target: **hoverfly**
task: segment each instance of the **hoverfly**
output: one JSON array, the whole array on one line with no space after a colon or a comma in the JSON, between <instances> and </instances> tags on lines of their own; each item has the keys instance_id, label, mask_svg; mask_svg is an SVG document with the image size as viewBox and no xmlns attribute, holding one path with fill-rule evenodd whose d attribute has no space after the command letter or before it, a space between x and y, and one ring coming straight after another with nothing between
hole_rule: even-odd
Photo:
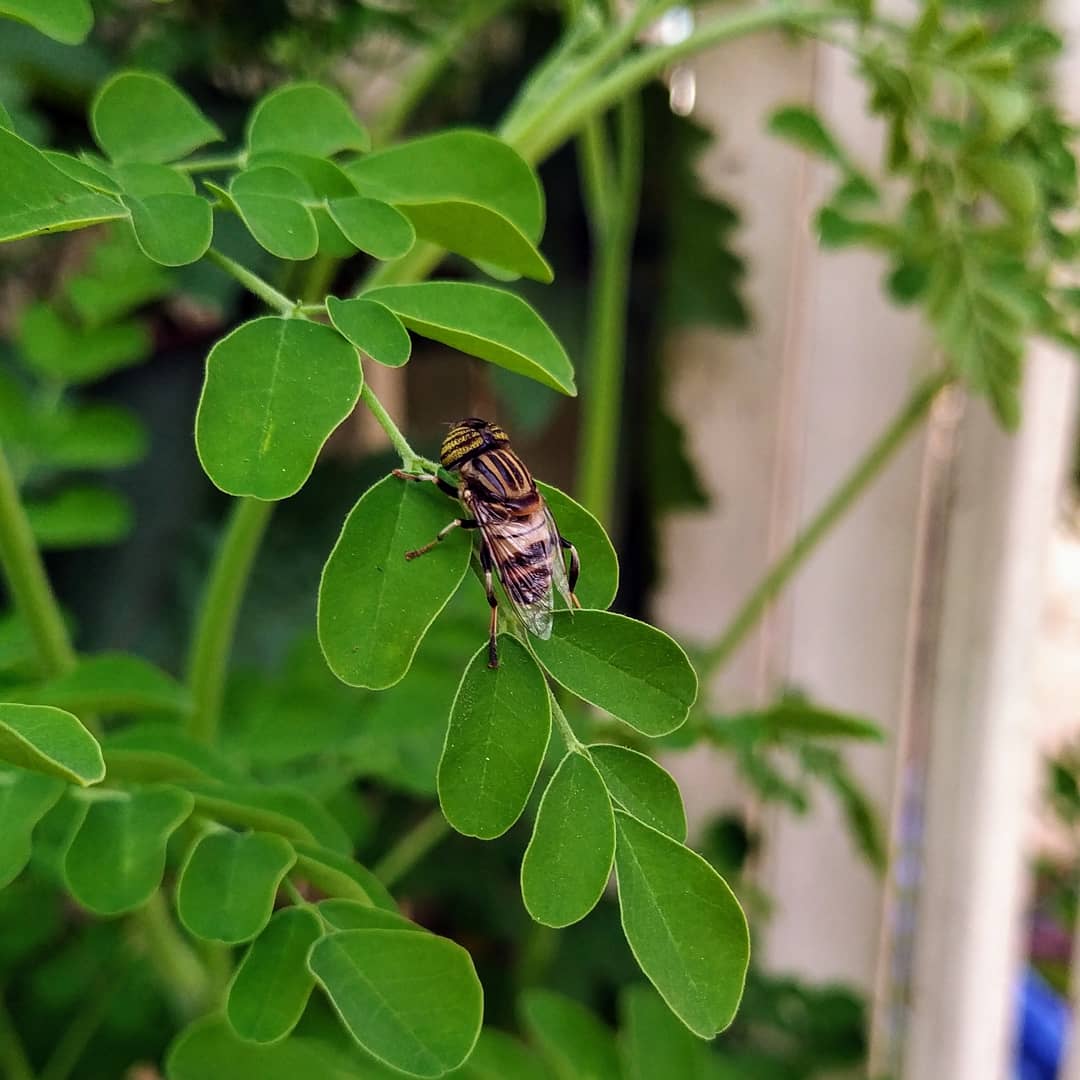
<instances>
[{"instance_id":1,"label":"hoverfly","mask_svg":"<svg viewBox=\"0 0 1080 1080\"><path fill-rule=\"evenodd\" d=\"M581 607L574 593L580 566L577 551L561 534L527 467L510 447L508 435L498 426L476 417L463 419L452 426L440 449L441 465L460 477L457 489L438 476L394 470L394 475L405 480L432 482L447 495L460 501L470 517L454 519L429 543L404 555L410 560L428 553L455 528L476 529L480 535L479 557L491 612L488 652L489 668L499 667L496 639L498 602L493 589L492 574L495 570L515 612L528 631L544 639L550 638L555 586L570 607ZM569 571L563 561L563 548L569 555Z\"/></svg>"}]
</instances>

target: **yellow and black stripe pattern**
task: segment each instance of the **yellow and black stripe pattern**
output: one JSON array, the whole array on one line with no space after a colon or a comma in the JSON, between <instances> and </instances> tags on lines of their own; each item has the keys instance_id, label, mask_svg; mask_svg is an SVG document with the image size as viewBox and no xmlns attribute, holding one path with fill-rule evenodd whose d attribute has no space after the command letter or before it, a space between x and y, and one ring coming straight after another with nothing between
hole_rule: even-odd
<instances>
[{"instance_id":1,"label":"yellow and black stripe pattern","mask_svg":"<svg viewBox=\"0 0 1080 1080\"><path fill-rule=\"evenodd\" d=\"M449 470L455 469L468 459L485 450L509 445L509 438L501 428L478 418L468 418L457 423L452 427L443 442L440 453L440 459L443 466Z\"/></svg>"}]
</instances>

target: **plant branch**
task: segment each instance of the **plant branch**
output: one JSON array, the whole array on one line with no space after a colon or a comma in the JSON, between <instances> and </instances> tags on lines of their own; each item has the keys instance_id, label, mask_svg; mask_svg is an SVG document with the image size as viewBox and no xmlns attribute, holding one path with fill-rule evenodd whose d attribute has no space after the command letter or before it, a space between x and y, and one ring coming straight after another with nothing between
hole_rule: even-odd
<instances>
[{"instance_id":1,"label":"plant branch","mask_svg":"<svg viewBox=\"0 0 1080 1080\"><path fill-rule=\"evenodd\" d=\"M295 314L297 310L297 304L254 273L216 249L211 247L204 256L239 282L268 306L287 316Z\"/></svg>"},{"instance_id":2,"label":"plant branch","mask_svg":"<svg viewBox=\"0 0 1080 1080\"><path fill-rule=\"evenodd\" d=\"M0 447L0 562L15 608L31 634L44 674L52 676L63 674L75 666L76 658L61 611L50 584L6 455Z\"/></svg>"},{"instance_id":3,"label":"plant branch","mask_svg":"<svg viewBox=\"0 0 1080 1080\"><path fill-rule=\"evenodd\" d=\"M835 524L878 475L925 417L937 395L955 376L946 371L931 375L921 383L879 438L869 449L779 560L752 592L717 640L703 654L703 666L706 674L717 670L729 659L776 597Z\"/></svg>"},{"instance_id":4,"label":"plant branch","mask_svg":"<svg viewBox=\"0 0 1080 1080\"><path fill-rule=\"evenodd\" d=\"M554 693L549 686L549 697L553 719L567 747L570 752L583 752L587 754L587 750L577 737Z\"/></svg>"},{"instance_id":5,"label":"plant branch","mask_svg":"<svg viewBox=\"0 0 1080 1080\"><path fill-rule=\"evenodd\" d=\"M193 709L189 722L189 734L204 743L212 744L216 741L229 657L241 604L258 548L274 507L273 503L249 498L235 499L222 541L219 545L197 619L188 666L188 682L193 696Z\"/></svg>"},{"instance_id":6,"label":"plant branch","mask_svg":"<svg viewBox=\"0 0 1080 1080\"><path fill-rule=\"evenodd\" d=\"M162 986L171 998L179 1018L185 1022L198 1014L207 999L209 987L207 974L201 965L195 952L182 937L173 922L164 898L163 892L159 889L142 908L135 913L135 920L142 933L148 956L160 980Z\"/></svg>"},{"instance_id":7,"label":"plant branch","mask_svg":"<svg viewBox=\"0 0 1080 1080\"><path fill-rule=\"evenodd\" d=\"M3 1074L6 1080L34 1080L35 1075L26 1054L13 1021L1 996L0 998L0 1063L3 1067Z\"/></svg>"},{"instance_id":8,"label":"plant branch","mask_svg":"<svg viewBox=\"0 0 1080 1080\"><path fill-rule=\"evenodd\" d=\"M245 151L238 151L231 154L208 155L194 158L176 163L173 168L186 173L217 172L243 167L246 163L247 155Z\"/></svg>"},{"instance_id":9,"label":"plant branch","mask_svg":"<svg viewBox=\"0 0 1080 1080\"><path fill-rule=\"evenodd\" d=\"M440 810L436 808L429 813L403 835L372 869L375 874L387 888L391 888L404 876L448 834L449 826Z\"/></svg>"}]
</instances>

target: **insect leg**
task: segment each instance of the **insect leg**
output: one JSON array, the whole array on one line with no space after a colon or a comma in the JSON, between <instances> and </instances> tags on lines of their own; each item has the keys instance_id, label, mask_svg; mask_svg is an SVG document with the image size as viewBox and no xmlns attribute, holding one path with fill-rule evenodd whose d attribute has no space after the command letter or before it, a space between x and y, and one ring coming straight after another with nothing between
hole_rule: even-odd
<instances>
[{"instance_id":1,"label":"insect leg","mask_svg":"<svg viewBox=\"0 0 1080 1080\"><path fill-rule=\"evenodd\" d=\"M422 547L405 553L405 558L410 561L431 551L451 532L456 528L473 529L479 527L476 519L454 519L438 533L435 539Z\"/></svg>"},{"instance_id":2,"label":"insect leg","mask_svg":"<svg viewBox=\"0 0 1080 1080\"><path fill-rule=\"evenodd\" d=\"M392 470L392 475L399 479L410 481L433 483L441 492L456 500L459 496L459 490L437 475L423 473L419 474L408 473L400 469Z\"/></svg>"},{"instance_id":3,"label":"insect leg","mask_svg":"<svg viewBox=\"0 0 1080 1080\"><path fill-rule=\"evenodd\" d=\"M572 601L575 607L580 609L581 605L574 592L580 571L580 561L576 547L569 541L560 535L559 540L562 548L569 552L568 585Z\"/></svg>"},{"instance_id":4,"label":"insect leg","mask_svg":"<svg viewBox=\"0 0 1080 1080\"><path fill-rule=\"evenodd\" d=\"M491 556L486 543L482 543L480 549L480 558L481 566L484 572L484 581L486 593L491 612L488 649L489 657L489 668L498 668L499 664L497 646L497 624L498 602L493 588L492 573L493 566Z\"/></svg>"}]
</instances>

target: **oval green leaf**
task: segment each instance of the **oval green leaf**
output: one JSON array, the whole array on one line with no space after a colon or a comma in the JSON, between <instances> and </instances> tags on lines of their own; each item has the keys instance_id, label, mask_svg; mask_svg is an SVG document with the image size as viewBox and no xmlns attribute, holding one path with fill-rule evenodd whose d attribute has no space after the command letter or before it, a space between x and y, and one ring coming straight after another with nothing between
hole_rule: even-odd
<instances>
[{"instance_id":1,"label":"oval green leaf","mask_svg":"<svg viewBox=\"0 0 1080 1080\"><path fill-rule=\"evenodd\" d=\"M27 499L25 506L27 518L39 547L47 550L70 549L113 544L129 535L134 525L134 516L130 503L121 495L109 489L80 485L61 490L44 498Z\"/></svg>"},{"instance_id":2,"label":"oval green leaf","mask_svg":"<svg viewBox=\"0 0 1080 1080\"><path fill-rule=\"evenodd\" d=\"M238 782L239 774L218 752L188 735L175 723L156 721L126 725L115 731L110 731L105 738L103 750L110 778L123 780L196 782L202 780L216 780L226 784Z\"/></svg>"},{"instance_id":3,"label":"oval green leaf","mask_svg":"<svg viewBox=\"0 0 1080 1080\"><path fill-rule=\"evenodd\" d=\"M619 810L616 814L618 838L616 869L622 922L628 943L642 969L675 1014L698 1036L709 1040L731 1023L742 995L749 958L749 934L742 908L726 883L704 859L677 842Z\"/></svg>"},{"instance_id":4,"label":"oval green leaf","mask_svg":"<svg viewBox=\"0 0 1080 1080\"><path fill-rule=\"evenodd\" d=\"M313 83L291 83L270 92L253 109L248 123L247 141L250 152L284 151L326 158L345 149L366 150L371 145L367 133L355 118L347 102L340 96L326 87Z\"/></svg>"},{"instance_id":5,"label":"oval green leaf","mask_svg":"<svg viewBox=\"0 0 1080 1080\"><path fill-rule=\"evenodd\" d=\"M64 855L64 877L72 896L87 909L99 915L110 916L133 910L143 905L160 886L165 867L167 843L171 835L189 816L194 802L188 793L169 787L144 787L129 791L96 789L82 796L84 815Z\"/></svg>"},{"instance_id":6,"label":"oval green leaf","mask_svg":"<svg viewBox=\"0 0 1080 1080\"><path fill-rule=\"evenodd\" d=\"M567 354L554 334L532 307L514 294L488 286L463 282L437 281L377 288L364 294L364 298L380 302L394 312L408 328L420 334L528 377L570 396L576 395L573 369Z\"/></svg>"},{"instance_id":7,"label":"oval green leaf","mask_svg":"<svg viewBox=\"0 0 1080 1080\"><path fill-rule=\"evenodd\" d=\"M177 912L182 923L195 937L232 945L250 940L260 933L269 921L278 887L296 859L290 843L280 836L262 833L236 833L222 828L201 837L192 848L182 868L176 896Z\"/></svg>"},{"instance_id":8,"label":"oval green leaf","mask_svg":"<svg viewBox=\"0 0 1080 1080\"><path fill-rule=\"evenodd\" d=\"M143 713L152 712L174 714L182 714L190 708L189 692L170 675L141 657L118 652L82 656L74 668L65 674L28 688L17 691L19 700L32 704L51 704L77 712Z\"/></svg>"},{"instance_id":9,"label":"oval green leaf","mask_svg":"<svg viewBox=\"0 0 1080 1080\"><path fill-rule=\"evenodd\" d=\"M611 804L601 776L588 758L579 753L570 752L563 759L551 780L540 803L532 837L522 862L521 887L525 907L536 922L553 927L563 927L578 921L590 912L599 900L609 879L615 851L615 832Z\"/></svg>"},{"instance_id":10,"label":"oval green leaf","mask_svg":"<svg viewBox=\"0 0 1080 1080\"><path fill-rule=\"evenodd\" d=\"M276 257L292 260L305 260L315 256L319 247L319 237L314 218L304 202L313 198L310 186L293 172L277 166L259 166L234 176L229 189L229 199L257 242Z\"/></svg>"},{"instance_id":11,"label":"oval green leaf","mask_svg":"<svg viewBox=\"0 0 1080 1080\"><path fill-rule=\"evenodd\" d=\"M0 127L0 174L5 179L0 187L0 241L8 241L41 233L75 229L127 216L125 209L115 199L87 187L50 162L40 151L10 131Z\"/></svg>"},{"instance_id":12,"label":"oval green leaf","mask_svg":"<svg viewBox=\"0 0 1080 1080\"><path fill-rule=\"evenodd\" d=\"M471 541L458 529L432 551L417 560L407 561L404 553L428 543L460 510L422 485L387 476L367 491L352 510L324 569L319 591L318 626L320 644L331 670L345 683L379 690L392 686L404 677L428 628L461 583L469 564Z\"/></svg>"},{"instance_id":13,"label":"oval green leaf","mask_svg":"<svg viewBox=\"0 0 1080 1080\"><path fill-rule=\"evenodd\" d=\"M324 921L337 930L382 929L407 930L418 932L427 932L421 927L396 912L373 906L359 901L343 899L328 899L320 902L318 906L319 912Z\"/></svg>"},{"instance_id":14,"label":"oval green leaf","mask_svg":"<svg viewBox=\"0 0 1080 1080\"><path fill-rule=\"evenodd\" d=\"M696 698L698 686L697 677L683 649L672 638L648 624L609 612L584 610L575 612L556 612L550 640L533 640L534 651L549 674L564 687L652 738L667 734L681 726Z\"/></svg>"},{"instance_id":15,"label":"oval green leaf","mask_svg":"<svg viewBox=\"0 0 1080 1080\"><path fill-rule=\"evenodd\" d=\"M153 261L165 266L180 266L189 264L201 258L209 248L213 234L213 215L209 203L201 196L182 194L157 194L139 198L126 194L122 200L129 213L132 228L139 247Z\"/></svg>"},{"instance_id":16,"label":"oval green leaf","mask_svg":"<svg viewBox=\"0 0 1080 1080\"><path fill-rule=\"evenodd\" d=\"M345 166L349 176L363 193L400 206L456 200L488 207L512 223L530 240L537 241L543 229L544 209L542 189L533 170L511 146L489 133L473 130L455 130L417 138L363 157Z\"/></svg>"},{"instance_id":17,"label":"oval green leaf","mask_svg":"<svg viewBox=\"0 0 1080 1080\"><path fill-rule=\"evenodd\" d=\"M134 321L118 322L95 328L73 326L64 319L53 305L38 301L24 309L19 328L19 343L23 359L37 371L68 383L80 383L92 381L141 361L150 355L154 345L150 334L144 323Z\"/></svg>"},{"instance_id":18,"label":"oval green leaf","mask_svg":"<svg viewBox=\"0 0 1080 1080\"><path fill-rule=\"evenodd\" d=\"M592 1080L620 1080L621 1075L613 1033L581 1004L559 994L540 989L530 989L521 996L521 1010L525 1027L561 1080L576 1080L586 1076Z\"/></svg>"},{"instance_id":19,"label":"oval green leaf","mask_svg":"<svg viewBox=\"0 0 1080 1080\"><path fill-rule=\"evenodd\" d=\"M4 703L0 705L0 760L82 786L99 783L106 775L100 747L92 735L72 713L51 706Z\"/></svg>"},{"instance_id":20,"label":"oval green leaf","mask_svg":"<svg viewBox=\"0 0 1080 1080\"><path fill-rule=\"evenodd\" d=\"M206 118L188 96L167 80L149 73L130 71L114 75L99 90L90 108L91 127L96 143L115 162L163 163L175 160L208 143L222 139L221 131Z\"/></svg>"},{"instance_id":21,"label":"oval green leaf","mask_svg":"<svg viewBox=\"0 0 1080 1080\"><path fill-rule=\"evenodd\" d=\"M317 916L307 908L291 907L277 912L249 948L238 968L228 990L226 1013L228 1021L241 1038L259 1043L271 1043L285 1038L294 1028L302 1015L315 982L305 963L311 947L322 934L322 926Z\"/></svg>"},{"instance_id":22,"label":"oval green leaf","mask_svg":"<svg viewBox=\"0 0 1080 1080\"><path fill-rule=\"evenodd\" d=\"M576 594L583 607L594 609L607 609L615 599L619 582L619 568L617 556L611 542L599 521L582 505L560 490L546 483L538 482L537 486L551 510L561 535L575 546L579 554L581 569Z\"/></svg>"},{"instance_id":23,"label":"oval green leaf","mask_svg":"<svg viewBox=\"0 0 1080 1080\"><path fill-rule=\"evenodd\" d=\"M83 42L93 25L93 12L87 0L0 0L0 14L23 21L49 37L68 45L76 45Z\"/></svg>"},{"instance_id":24,"label":"oval green leaf","mask_svg":"<svg viewBox=\"0 0 1080 1080\"><path fill-rule=\"evenodd\" d=\"M410 218L387 203L358 195L327 200L327 210L331 218L351 244L378 259L387 260L398 258L408 253L416 239L416 232Z\"/></svg>"},{"instance_id":25,"label":"oval green leaf","mask_svg":"<svg viewBox=\"0 0 1080 1080\"><path fill-rule=\"evenodd\" d=\"M486 643L473 657L464 674L453 704L437 780L440 803L447 820L459 833L487 840L501 835L517 821L525 807L544 758L551 727L550 700L544 675L524 645L513 636L500 636L500 667L488 668Z\"/></svg>"},{"instance_id":26,"label":"oval green leaf","mask_svg":"<svg viewBox=\"0 0 1080 1080\"><path fill-rule=\"evenodd\" d=\"M293 844L297 854L297 871L328 896L354 900L370 904L395 914L398 909L392 896L380 880L368 869L355 861L340 854L315 845Z\"/></svg>"},{"instance_id":27,"label":"oval green leaf","mask_svg":"<svg viewBox=\"0 0 1080 1080\"><path fill-rule=\"evenodd\" d=\"M331 296L325 301L330 320L337 330L362 352L381 364L392 367L400 367L408 361L411 353L411 339L404 326L394 313L382 304L363 298L344 300Z\"/></svg>"},{"instance_id":28,"label":"oval green leaf","mask_svg":"<svg viewBox=\"0 0 1080 1080\"><path fill-rule=\"evenodd\" d=\"M647 1080L666 1075L707 1080L713 1055L710 1047L694 1036L675 1016L651 986L642 982L624 988L620 996L621 1047L627 1080Z\"/></svg>"},{"instance_id":29,"label":"oval green leaf","mask_svg":"<svg viewBox=\"0 0 1080 1080\"><path fill-rule=\"evenodd\" d=\"M309 966L357 1043L378 1060L416 1077L437 1077L461 1065L470 1054L481 1028L484 997L469 954L454 942L428 934L404 930L377 930L338 931L319 940L310 951Z\"/></svg>"},{"instance_id":30,"label":"oval green leaf","mask_svg":"<svg viewBox=\"0 0 1080 1080\"><path fill-rule=\"evenodd\" d=\"M65 790L64 784L56 778L25 770L0 768L0 890L14 880L27 864L31 854L31 837L35 825L57 801Z\"/></svg>"},{"instance_id":31,"label":"oval green leaf","mask_svg":"<svg viewBox=\"0 0 1080 1080\"><path fill-rule=\"evenodd\" d=\"M633 816L679 842L685 842L687 831L686 817L678 785L666 770L653 759L638 751L622 746L610 744L598 744L588 747L589 753L604 782L613 801Z\"/></svg>"},{"instance_id":32,"label":"oval green leaf","mask_svg":"<svg viewBox=\"0 0 1080 1080\"><path fill-rule=\"evenodd\" d=\"M495 1028L485 1027L481 1032L473 1052L464 1066L453 1074L454 1080L549 1080L548 1074L538 1058L520 1041Z\"/></svg>"},{"instance_id":33,"label":"oval green leaf","mask_svg":"<svg viewBox=\"0 0 1080 1080\"><path fill-rule=\"evenodd\" d=\"M305 482L326 439L354 407L362 387L362 373L355 349L330 327L305 320L263 317L241 325L215 345L207 360L206 378L196 418L196 444L200 460L211 481L228 493L276 501L294 494Z\"/></svg>"}]
</instances>

